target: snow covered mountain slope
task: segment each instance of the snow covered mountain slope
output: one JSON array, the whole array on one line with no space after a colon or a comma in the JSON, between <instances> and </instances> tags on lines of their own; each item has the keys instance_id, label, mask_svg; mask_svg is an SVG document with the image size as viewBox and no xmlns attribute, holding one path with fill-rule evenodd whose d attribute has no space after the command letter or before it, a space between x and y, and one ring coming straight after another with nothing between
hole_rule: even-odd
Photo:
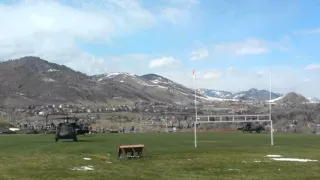
<instances>
[{"instance_id":1,"label":"snow covered mountain slope","mask_svg":"<svg viewBox=\"0 0 320 180\"><path fill-rule=\"evenodd\" d=\"M149 74L140 76L134 74L126 73L117 72L113 73L109 73L98 75L93 76L94 79L103 84L103 83L112 81L117 82L128 85L133 88L137 89L138 91L142 92L151 97L155 97L155 99L166 99L172 101L186 103L191 102L194 98L194 91L181 85L161 76L153 74ZM199 94L199 96L207 97Z\"/></svg>"},{"instance_id":2,"label":"snow covered mountain slope","mask_svg":"<svg viewBox=\"0 0 320 180\"><path fill-rule=\"evenodd\" d=\"M244 100L255 100L260 101L269 100L270 96L270 92L266 90L260 90L253 88L246 91L243 91L234 93L226 91L216 90L205 89L201 89L198 91L205 95L211 97L225 99ZM283 96L280 94L271 92L271 99L273 99Z\"/></svg>"},{"instance_id":3,"label":"snow covered mountain slope","mask_svg":"<svg viewBox=\"0 0 320 180\"><path fill-rule=\"evenodd\" d=\"M314 97L307 97L308 100L313 103L319 103L320 101L318 98Z\"/></svg>"}]
</instances>

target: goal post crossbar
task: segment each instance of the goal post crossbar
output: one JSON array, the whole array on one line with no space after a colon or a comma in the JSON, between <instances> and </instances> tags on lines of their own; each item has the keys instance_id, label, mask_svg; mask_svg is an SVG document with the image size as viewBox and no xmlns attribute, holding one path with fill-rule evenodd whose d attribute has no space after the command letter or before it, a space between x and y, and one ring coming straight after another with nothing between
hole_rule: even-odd
<instances>
[{"instance_id":1,"label":"goal post crossbar","mask_svg":"<svg viewBox=\"0 0 320 180\"><path fill-rule=\"evenodd\" d=\"M195 123L232 123L236 122L240 123L247 122L271 122L272 124L272 120L218 120L214 121L198 121Z\"/></svg>"},{"instance_id":2,"label":"goal post crossbar","mask_svg":"<svg viewBox=\"0 0 320 180\"><path fill-rule=\"evenodd\" d=\"M217 121L195 121L194 123L195 143L195 147L197 147L197 140L196 135L197 131L196 128L197 124L201 124L216 123L233 123L237 122L235 123L251 122L270 122L270 130L271 146L275 145L274 144L273 137L273 121L271 120L232 120L224 121L226 120L221 121L219 120Z\"/></svg>"},{"instance_id":3,"label":"goal post crossbar","mask_svg":"<svg viewBox=\"0 0 320 180\"><path fill-rule=\"evenodd\" d=\"M232 115L228 114L230 115L211 115L199 116L199 115L196 117L201 118L207 117L205 118L210 117L266 117L271 115L269 114L252 114L240 115L236 114L238 115Z\"/></svg>"}]
</instances>

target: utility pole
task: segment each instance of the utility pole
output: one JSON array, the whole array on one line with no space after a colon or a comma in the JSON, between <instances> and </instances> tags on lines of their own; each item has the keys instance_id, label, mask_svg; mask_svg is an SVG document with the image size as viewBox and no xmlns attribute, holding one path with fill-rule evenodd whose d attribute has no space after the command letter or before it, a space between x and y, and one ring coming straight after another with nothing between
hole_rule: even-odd
<instances>
[{"instance_id":1,"label":"utility pole","mask_svg":"<svg viewBox=\"0 0 320 180\"><path fill-rule=\"evenodd\" d=\"M46 114L45 129L47 129L47 123L49 114Z\"/></svg>"}]
</instances>

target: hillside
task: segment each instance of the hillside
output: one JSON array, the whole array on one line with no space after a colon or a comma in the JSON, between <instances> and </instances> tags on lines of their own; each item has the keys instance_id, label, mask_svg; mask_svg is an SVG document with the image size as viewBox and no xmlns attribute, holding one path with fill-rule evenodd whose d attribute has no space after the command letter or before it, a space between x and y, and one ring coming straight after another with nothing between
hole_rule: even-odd
<instances>
[{"instance_id":1,"label":"hillside","mask_svg":"<svg viewBox=\"0 0 320 180\"><path fill-rule=\"evenodd\" d=\"M274 100L274 102L279 103L301 103L312 102L309 100L305 97L301 95L294 92L290 92L285 95Z\"/></svg>"},{"instance_id":2,"label":"hillside","mask_svg":"<svg viewBox=\"0 0 320 180\"><path fill-rule=\"evenodd\" d=\"M0 101L1 105L13 105L23 103L20 105L29 104L36 104L51 103L67 101L73 102L86 101L93 101L104 96L101 94L95 94L91 92L90 86L94 86L95 83L88 78L85 74L75 71L65 66L54 64L36 57L24 57L19 59L7 61L0 64L0 84L1 82L0 91Z\"/></svg>"},{"instance_id":3,"label":"hillside","mask_svg":"<svg viewBox=\"0 0 320 180\"><path fill-rule=\"evenodd\" d=\"M154 74L147 74L139 77L143 77L141 78L148 80L155 84L169 88L169 89L174 92L172 93L185 95L192 96L193 99L195 94L194 89L191 89L184 86L178 83L161 76ZM207 98L207 96L202 94L198 92L197 91L197 96L201 98Z\"/></svg>"},{"instance_id":4,"label":"hillside","mask_svg":"<svg viewBox=\"0 0 320 180\"><path fill-rule=\"evenodd\" d=\"M18 59L6 61L0 63L0 105L12 107L17 106L64 103L75 104L92 104L107 103L111 100L138 101L138 100L149 101L154 101L172 103L180 103L187 104L193 101L194 97L193 90L187 88L170 80L166 79L166 82L172 82L166 85L165 81L159 83L148 80L147 76L139 76L127 73L112 73L90 76L72 69L63 65L52 63L37 57L28 56Z\"/></svg>"},{"instance_id":5,"label":"hillside","mask_svg":"<svg viewBox=\"0 0 320 180\"><path fill-rule=\"evenodd\" d=\"M269 100L270 98L270 92L266 90L260 90L253 88L250 89L246 91L243 91L234 93L226 91L215 90L205 89L200 89L199 92L207 96L217 98L225 99L244 100L253 100L262 101ZM282 96L281 94L272 92L271 95L271 99L274 99L279 97Z\"/></svg>"},{"instance_id":6,"label":"hillside","mask_svg":"<svg viewBox=\"0 0 320 180\"><path fill-rule=\"evenodd\" d=\"M194 96L194 91L172 81L163 77L156 75L151 74L140 76L132 74L126 73L117 72L115 73L109 73L98 75L92 76L95 80L102 84L109 81L124 84L138 90L140 92L142 92L146 96L152 97L152 100L159 100L168 102L183 103L188 103L193 100ZM207 98L204 95L203 98Z\"/></svg>"},{"instance_id":7,"label":"hillside","mask_svg":"<svg viewBox=\"0 0 320 180\"><path fill-rule=\"evenodd\" d=\"M307 98L310 102L319 103L320 101L318 98L314 97L307 97Z\"/></svg>"},{"instance_id":8,"label":"hillside","mask_svg":"<svg viewBox=\"0 0 320 180\"><path fill-rule=\"evenodd\" d=\"M52 63L37 57L28 56L18 59L6 61L0 63L0 106L13 107L31 105L37 105L65 103L74 104L104 104L115 101L130 102L135 102L140 100L172 103L181 104L189 104L194 102L194 90L161 76L154 74L148 74L141 76L124 72L108 73L99 75L89 76L65 66ZM256 100L263 101L269 99L269 91L263 90L252 89L245 91L234 93L223 91L204 89L197 90L198 101L203 101L207 100L214 101L229 100L227 99L238 100ZM280 98L282 94L272 93L272 99ZM291 102L290 98L281 100L285 102Z\"/></svg>"},{"instance_id":9,"label":"hillside","mask_svg":"<svg viewBox=\"0 0 320 180\"><path fill-rule=\"evenodd\" d=\"M159 96L153 96L153 94L146 93L149 89L140 88L124 83L108 79L101 82L98 81L94 78L80 72L75 71L65 66L52 63L36 57L24 57L19 59L7 61L0 63L0 105L5 106L21 106L35 104L66 103L67 102L71 104L106 103L108 100L117 98L136 101L135 100L141 99L147 101L169 101L173 99L168 92L165 97Z\"/></svg>"}]
</instances>

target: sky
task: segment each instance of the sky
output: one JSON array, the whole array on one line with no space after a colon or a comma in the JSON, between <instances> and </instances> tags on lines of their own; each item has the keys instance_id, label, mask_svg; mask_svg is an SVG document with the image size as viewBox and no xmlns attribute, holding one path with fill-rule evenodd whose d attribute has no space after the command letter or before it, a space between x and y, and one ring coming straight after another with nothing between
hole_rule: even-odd
<instances>
[{"instance_id":1,"label":"sky","mask_svg":"<svg viewBox=\"0 0 320 180\"><path fill-rule=\"evenodd\" d=\"M320 98L320 85L317 81L320 77L320 62L319 58L320 34L320 1L312 0L302 1L292 0L181 0L8 0L0 0L0 61L32 55L40 57L51 62L65 65L89 75L117 72L126 72L141 75L149 73L155 73L194 89L193 69L196 73L196 88L204 88L236 92L253 88L269 90L271 73L271 87L273 92L280 93L296 92L308 97L312 96Z\"/></svg>"}]
</instances>

